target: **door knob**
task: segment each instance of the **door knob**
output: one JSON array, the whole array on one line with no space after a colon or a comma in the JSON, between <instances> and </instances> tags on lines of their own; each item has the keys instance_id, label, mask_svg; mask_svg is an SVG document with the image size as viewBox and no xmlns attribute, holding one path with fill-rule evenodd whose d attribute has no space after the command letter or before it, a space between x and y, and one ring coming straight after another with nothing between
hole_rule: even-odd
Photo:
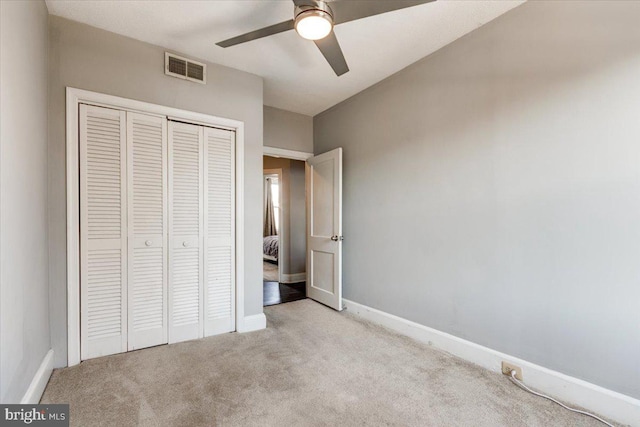
<instances>
[{"instance_id":1,"label":"door knob","mask_svg":"<svg viewBox=\"0 0 640 427\"><path fill-rule=\"evenodd\" d=\"M146 240L145 243L146 246L150 246L152 245L152 241L150 240Z\"/></svg>"},{"instance_id":2,"label":"door knob","mask_svg":"<svg viewBox=\"0 0 640 427\"><path fill-rule=\"evenodd\" d=\"M188 247L189 245L188 241L185 241L182 243L183 247Z\"/></svg>"},{"instance_id":3,"label":"door knob","mask_svg":"<svg viewBox=\"0 0 640 427\"><path fill-rule=\"evenodd\" d=\"M344 239L344 237L343 236L339 236L335 235L336 236L332 236L331 239L333 241L343 241Z\"/></svg>"}]
</instances>

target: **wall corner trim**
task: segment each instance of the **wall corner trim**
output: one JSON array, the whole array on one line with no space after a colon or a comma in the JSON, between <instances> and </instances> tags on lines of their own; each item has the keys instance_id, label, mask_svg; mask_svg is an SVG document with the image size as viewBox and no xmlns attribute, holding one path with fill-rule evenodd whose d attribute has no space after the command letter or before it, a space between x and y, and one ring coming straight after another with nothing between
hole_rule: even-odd
<instances>
[{"instance_id":1,"label":"wall corner trim","mask_svg":"<svg viewBox=\"0 0 640 427\"><path fill-rule=\"evenodd\" d=\"M237 332L243 333L261 330L266 328L266 317L263 312L255 315L245 316L242 323L237 326Z\"/></svg>"},{"instance_id":2,"label":"wall corner trim","mask_svg":"<svg viewBox=\"0 0 640 427\"><path fill-rule=\"evenodd\" d=\"M640 400L631 397L532 363L411 321L343 298L343 306L350 312L364 319L378 324L401 334L449 353L497 373L501 373L501 362L505 360L523 367L525 384L565 401L588 409L618 422L634 426L640 426Z\"/></svg>"},{"instance_id":3,"label":"wall corner trim","mask_svg":"<svg viewBox=\"0 0 640 427\"><path fill-rule=\"evenodd\" d=\"M53 370L54 351L51 348L45 355L28 388L20 402L22 404L38 404L46 387Z\"/></svg>"}]
</instances>

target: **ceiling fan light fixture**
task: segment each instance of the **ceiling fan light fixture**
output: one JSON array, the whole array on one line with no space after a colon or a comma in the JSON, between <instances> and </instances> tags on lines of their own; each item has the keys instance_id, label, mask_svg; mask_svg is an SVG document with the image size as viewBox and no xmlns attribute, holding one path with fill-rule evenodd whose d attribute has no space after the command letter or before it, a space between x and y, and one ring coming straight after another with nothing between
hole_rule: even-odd
<instances>
[{"instance_id":1,"label":"ceiling fan light fixture","mask_svg":"<svg viewBox=\"0 0 640 427\"><path fill-rule=\"evenodd\" d=\"M331 33L333 26L333 19L330 13L330 10L325 2L318 2L318 6L312 6L302 7L296 10L295 24L295 28L298 34L302 37L309 40L319 40L326 37Z\"/></svg>"}]
</instances>

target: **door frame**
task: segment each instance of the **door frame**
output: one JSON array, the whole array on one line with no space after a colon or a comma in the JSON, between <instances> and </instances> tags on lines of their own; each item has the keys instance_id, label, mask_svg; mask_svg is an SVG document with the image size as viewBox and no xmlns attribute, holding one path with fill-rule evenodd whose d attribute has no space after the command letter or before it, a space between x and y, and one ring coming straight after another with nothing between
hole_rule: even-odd
<instances>
[{"instance_id":1,"label":"door frame","mask_svg":"<svg viewBox=\"0 0 640 427\"><path fill-rule=\"evenodd\" d=\"M66 181L67 293L67 327L68 351L67 358L68 366L78 365L81 361L80 346L80 213L79 175L79 103L166 117L170 119L236 131L235 174L235 212L236 228L235 232L236 286L236 331L243 332L252 325L245 327L244 302L244 196L245 189L244 178L244 122L135 100L70 87L66 87Z\"/></svg>"},{"instance_id":2,"label":"door frame","mask_svg":"<svg viewBox=\"0 0 640 427\"><path fill-rule=\"evenodd\" d=\"M299 151L267 146L263 146L263 156L267 156L271 157L302 161L305 163L305 211L307 209L307 201L306 199L308 195L306 190L307 180L307 171L308 165L306 161L314 156L314 154L310 152ZM287 278L283 273L279 263L279 283L293 283L299 281L300 278L295 275L287 275ZM287 253L288 256L288 250L283 250L283 245L279 241L279 255ZM284 215L281 215L279 222L280 227L283 223L283 219ZM280 186L280 201L282 205L282 186ZM304 280L307 281L307 274L306 270ZM305 223L307 216L305 212Z\"/></svg>"},{"instance_id":3,"label":"door frame","mask_svg":"<svg viewBox=\"0 0 640 427\"><path fill-rule=\"evenodd\" d=\"M287 251L282 249L286 246L282 244L284 228L283 199L283 171L280 167L275 169L263 169L263 196L264 200L263 205L263 215L265 215L266 205L266 199L264 194L264 190L266 186L264 182L267 176L277 176L278 180L278 188L280 208L278 219L278 232L279 236L278 243L278 259L277 263L278 267L278 282L282 283L283 279L282 266L280 259L284 259ZM263 229L264 227L264 216L263 218Z\"/></svg>"},{"instance_id":4,"label":"door frame","mask_svg":"<svg viewBox=\"0 0 640 427\"><path fill-rule=\"evenodd\" d=\"M295 160L305 161L314 156L314 154L309 152L298 151L278 148L276 147L263 146L263 156L265 156Z\"/></svg>"}]
</instances>

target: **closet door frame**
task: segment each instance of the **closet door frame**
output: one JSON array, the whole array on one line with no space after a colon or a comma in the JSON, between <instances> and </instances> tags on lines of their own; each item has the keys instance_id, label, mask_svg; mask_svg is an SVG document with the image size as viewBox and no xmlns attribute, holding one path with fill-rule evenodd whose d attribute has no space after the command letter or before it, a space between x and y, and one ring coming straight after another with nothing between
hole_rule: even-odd
<instances>
[{"instance_id":1,"label":"closet door frame","mask_svg":"<svg viewBox=\"0 0 640 427\"><path fill-rule=\"evenodd\" d=\"M80 306L80 221L79 128L79 113L80 103L147 114L156 114L170 119L236 131L235 156L235 327L236 332L246 332L266 328L266 319L263 313L244 317L244 310L244 136L244 122L119 97L75 88L66 87L66 189L67 285L67 360L68 366L78 365L81 361Z\"/></svg>"}]
</instances>

